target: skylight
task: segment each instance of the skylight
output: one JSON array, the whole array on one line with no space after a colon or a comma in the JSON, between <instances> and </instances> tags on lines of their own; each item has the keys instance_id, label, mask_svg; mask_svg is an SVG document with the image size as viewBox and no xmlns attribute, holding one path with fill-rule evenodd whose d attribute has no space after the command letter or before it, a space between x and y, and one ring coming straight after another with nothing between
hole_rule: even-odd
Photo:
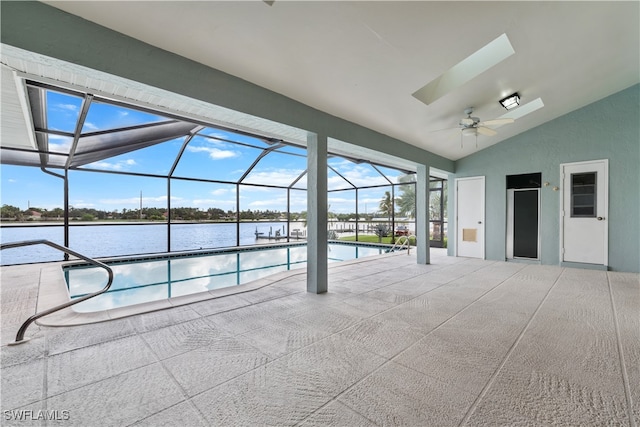
<instances>
[{"instance_id":1,"label":"skylight","mask_svg":"<svg viewBox=\"0 0 640 427\"><path fill-rule=\"evenodd\" d=\"M468 82L499 63L516 52L513 48L506 34L503 34L454 66L432 81L417 91L412 94L415 98L428 105L455 89Z\"/></svg>"}]
</instances>

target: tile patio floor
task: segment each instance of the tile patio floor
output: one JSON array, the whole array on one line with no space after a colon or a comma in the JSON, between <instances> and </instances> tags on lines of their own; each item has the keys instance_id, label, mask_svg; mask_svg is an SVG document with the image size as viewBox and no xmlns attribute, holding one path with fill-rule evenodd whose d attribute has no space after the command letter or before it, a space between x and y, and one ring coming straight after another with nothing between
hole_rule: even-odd
<instances>
[{"instance_id":1,"label":"tile patio floor","mask_svg":"<svg viewBox=\"0 0 640 427\"><path fill-rule=\"evenodd\" d=\"M34 312L40 277L40 266L2 267L2 386L1 393L2 425L127 426L196 426L277 425L325 426L592 425L640 426L640 275L447 257L442 250L432 250L432 265L416 265L414 254L371 258L355 264L332 264L328 294L316 295L305 293L305 274L296 274L259 290L105 322L73 327L31 326L26 334L33 339L19 346L8 346L21 322ZM69 418L48 421L37 417Z\"/></svg>"}]
</instances>

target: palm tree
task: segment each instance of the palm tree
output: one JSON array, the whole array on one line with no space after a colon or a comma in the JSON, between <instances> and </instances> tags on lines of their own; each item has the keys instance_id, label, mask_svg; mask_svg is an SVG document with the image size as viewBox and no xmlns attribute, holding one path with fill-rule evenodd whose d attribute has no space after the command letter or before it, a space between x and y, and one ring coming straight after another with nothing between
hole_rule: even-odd
<instances>
[{"instance_id":1,"label":"palm tree","mask_svg":"<svg viewBox=\"0 0 640 427\"><path fill-rule=\"evenodd\" d=\"M386 215L390 225L393 212L394 206L390 191L386 191L383 198L380 202L379 207L381 214Z\"/></svg>"},{"instance_id":2,"label":"palm tree","mask_svg":"<svg viewBox=\"0 0 640 427\"><path fill-rule=\"evenodd\" d=\"M448 185L447 179L441 182L435 181L430 182L430 189L429 206L430 218L435 219L447 219Z\"/></svg>"},{"instance_id":3,"label":"palm tree","mask_svg":"<svg viewBox=\"0 0 640 427\"><path fill-rule=\"evenodd\" d=\"M401 185L400 187L401 195L396 199L396 203L399 209L400 215L410 218L414 218L415 214L416 200L415 185L413 182L414 176L412 175L405 175L399 178L399 182L404 183L413 183L411 184Z\"/></svg>"}]
</instances>

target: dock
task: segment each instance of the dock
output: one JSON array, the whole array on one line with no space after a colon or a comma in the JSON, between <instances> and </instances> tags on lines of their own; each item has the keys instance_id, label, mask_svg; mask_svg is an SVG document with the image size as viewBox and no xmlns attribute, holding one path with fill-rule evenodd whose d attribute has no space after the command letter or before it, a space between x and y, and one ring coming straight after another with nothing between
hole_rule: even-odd
<instances>
[{"instance_id":1,"label":"dock","mask_svg":"<svg viewBox=\"0 0 640 427\"><path fill-rule=\"evenodd\" d=\"M273 240L277 241L282 240L306 240L306 232L295 229L288 235L284 234L284 231L276 230L274 233L272 229L267 233L259 232L256 228L255 235L256 240Z\"/></svg>"}]
</instances>

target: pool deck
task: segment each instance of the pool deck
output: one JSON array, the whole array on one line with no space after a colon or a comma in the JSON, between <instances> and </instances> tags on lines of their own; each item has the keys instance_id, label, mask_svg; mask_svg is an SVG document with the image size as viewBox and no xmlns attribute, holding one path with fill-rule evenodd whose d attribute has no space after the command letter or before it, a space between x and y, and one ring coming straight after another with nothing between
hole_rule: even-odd
<instances>
[{"instance_id":1,"label":"pool deck","mask_svg":"<svg viewBox=\"0 0 640 427\"><path fill-rule=\"evenodd\" d=\"M29 343L8 347L21 323L34 312L51 264L2 267L1 314L1 425L160 426L315 425L319 426L598 425L640 426L640 275L450 257L442 250L432 249L432 265L417 265L415 255L391 254L330 265L328 294L306 294L305 273L283 275L254 291L205 300L98 323L65 327L33 325L28 329Z\"/></svg>"}]
</instances>

